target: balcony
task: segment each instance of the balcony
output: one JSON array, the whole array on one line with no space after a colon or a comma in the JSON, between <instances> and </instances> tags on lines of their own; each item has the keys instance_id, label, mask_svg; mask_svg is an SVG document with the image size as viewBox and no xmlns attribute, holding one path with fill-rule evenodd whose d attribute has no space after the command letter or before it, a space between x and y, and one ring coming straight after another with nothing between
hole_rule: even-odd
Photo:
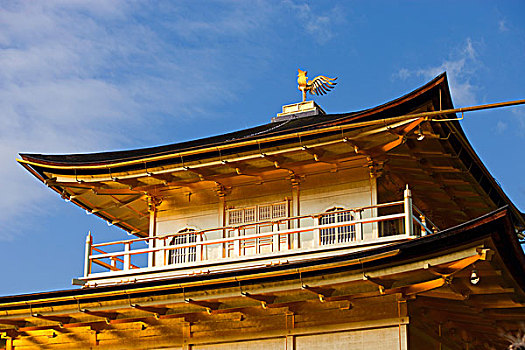
<instances>
[{"instance_id":1,"label":"balcony","mask_svg":"<svg viewBox=\"0 0 525 350\"><path fill-rule=\"evenodd\" d=\"M79 279L84 286L90 286L141 281L220 272L259 266L268 266L344 253L414 238L435 233L439 230L420 210L413 205L410 190L406 188L403 200L393 202L348 209L336 209L326 212L232 226L221 227L197 231L191 230L159 236L94 244L89 233L86 242L84 276Z\"/></svg>"}]
</instances>

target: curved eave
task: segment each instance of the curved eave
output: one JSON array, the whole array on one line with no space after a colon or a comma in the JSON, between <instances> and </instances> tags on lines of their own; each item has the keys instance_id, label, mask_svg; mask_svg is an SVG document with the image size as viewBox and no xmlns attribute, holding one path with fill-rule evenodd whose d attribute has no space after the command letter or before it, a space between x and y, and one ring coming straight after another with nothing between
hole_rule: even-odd
<instances>
[{"instance_id":1,"label":"curved eave","mask_svg":"<svg viewBox=\"0 0 525 350\"><path fill-rule=\"evenodd\" d=\"M21 158L25 161L35 163L31 166L59 170L64 168L79 169L116 168L133 164L143 166L144 163L149 163L161 159L169 158L177 160L182 155L188 155L210 151L217 152L217 147L233 149L240 146L249 141L264 142L265 138L287 135L292 139L297 133L309 131L321 131L325 128L338 125L350 125L360 122L387 119L410 113L416 108L429 100L438 100L441 94L442 109L453 108L447 81L446 73L442 73L430 82L419 88L403 96L375 107L360 111L340 114L333 114L300 118L277 123L270 123L255 127L221 135L196 140L163 146L123 151L82 154L49 155L20 153Z\"/></svg>"}]
</instances>

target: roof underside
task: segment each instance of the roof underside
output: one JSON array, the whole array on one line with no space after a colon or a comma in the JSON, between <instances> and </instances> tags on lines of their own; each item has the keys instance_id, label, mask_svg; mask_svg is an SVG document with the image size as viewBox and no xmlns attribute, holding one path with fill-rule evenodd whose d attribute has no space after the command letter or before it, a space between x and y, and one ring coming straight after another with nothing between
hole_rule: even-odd
<instances>
[{"instance_id":1,"label":"roof underside","mask_svg":"<svg viewBox=\"0 0 525 350\"><path fill-rule=\"evenodd\" d=\"M448 227L483 214L508 203L516 215L516 210L473 151L457 121L439 121L420 118L402 119L396 118L408 114L453 108L446 76L442 74L427 84L400 98L376 107L357 112L314 116L272 123L213 137L163 146L135 150L87 154L57 155L21 154L21 164L47 185L77 205L139 236L146 236L148 228L148 200L194 188L222 189L251 181L264 183L265 178L278 176L279 172L289 177L290 170L299 176L311 167L340 167L351 162L368 162L372 174L379 177L381 201L398 200L406 182L413 188L416 205L425 211L440 227ZM436 117L448 119L457 117L453 114ZM425 140L417 141L419 135L425 135ZM389 198L389 194L399 195L395 198Z\"/></svg>"}]
</instances>

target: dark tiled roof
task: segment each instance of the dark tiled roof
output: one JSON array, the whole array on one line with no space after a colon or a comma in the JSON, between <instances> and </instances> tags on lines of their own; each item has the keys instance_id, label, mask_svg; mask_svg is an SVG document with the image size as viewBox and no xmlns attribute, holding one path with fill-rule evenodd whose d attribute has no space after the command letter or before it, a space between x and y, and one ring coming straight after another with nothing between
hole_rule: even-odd
<instances>
[{"instance_id":1,"label":"dark tiled roof","mask_svg":"<svg viewBox=\"0 0 525 350\"><path fill-rule=\"evenodd\" d=\"M443 108L453 108L447 82L446 73L442 73L427 84L399 98L376 107L354 112L312 116L271 123L220 135L194 140L160 146L131 150L83 154L68 154L62 155L40 154L21 154L22 158L31 161L58 165L63 164L71 165L106 164L115 162L135 160L145 157L156 156L194 150L207 147L231 144L241 141L258 139L263 137L290 134L298 132L319 129L329 126L349 124L357 122L390 118L409 113L413 109L427 101L438 98L440 88L442 92Z\"/></svg>"}]
</instances>

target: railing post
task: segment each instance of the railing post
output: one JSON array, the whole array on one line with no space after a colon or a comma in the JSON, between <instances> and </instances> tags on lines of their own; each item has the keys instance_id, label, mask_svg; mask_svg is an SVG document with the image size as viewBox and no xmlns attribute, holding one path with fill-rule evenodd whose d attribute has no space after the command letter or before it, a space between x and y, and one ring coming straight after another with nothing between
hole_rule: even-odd
<instances>
[{"instance_id":1,"label":"railing post","mask_svg":"<svg viewBox=\"0 0 525 350\"><path fill-rule=\"evenodd\" d=\"M273 247L273 251L276 252L280 250L280 238L278 230L279 228L279 224L273 223L272 226L272 233L273 233L272 237Z\"/></svg>"},{"instance_id":2,"label":"railing post","mask_svg":"<svg viewBox=\"0 0 525 350\"><path fill-rule=\"evenodd\" d=\"M169 259L169 254L170 250L167 250L167 239L165 236L162 240L162 244L163 248L162 252L163 256L163 266L164 266L168 265ZM148 256L149 258L149 255Z\"/></svg>"},{"instance_id":3,"label":"railing post","mask_svg":"<svg viewBox=\"0 0 525 350\"><path fill-rule=\"evenodd\" d=\"M407 183L405 191L404 192L404 203L405 225L405 235L408 236L413 236L413 215L411 190L409 188Z\"/></svg>"},{"instance_id":4,"label":"railing post","mask_svg":"<svg viewBox=\"0 0 525 350\"><path fill-rule=\"evenodd\" d=\"M123 270L129 270L130 268L130 244L131 243L128 242L124 243L124 263Z\"/></svg>"},{"instance_id":5,"label":"railing post","mask_svg":"<svg viewBox=\"0 0 525 350\"><path fill-rule=\"evenodd\" d=\"M90 257L92 250L92 236L90 230L86 238L85 247L85 252L84 273L84 277L88 277L88 276L91 272L91 262Z\"/></svg>"},{"instance_id":6,"label":"railing post","mask_svg":"<svg viewBox=\"0 0 525 350\"><path fill-rule=\"evenodd\" d=\"M234 235L235 239L234 244L234 256L241 256L241 246L240 233L240 229L238 228L237 227L234 231Z\"/></svg>"},{"instance_id":7,"label":"railing post","mask_svg":"<svg viewBox=\"0 0 525 350\"><path fill-rule=\"evenodd\" d=\"M313 233L314 243L314 247L319 247L320 245L320 231L318 227L319 225L319 218L314 216L313 219L314 220L313 225L314 228Z\"/></svg>"},{"instance_id":8,"label":"railing post","mask_svg":"<svg viewBox=\"0 0 525 350\"><path fill-rule=\"evenodd\" d=\"M363 239L363 224L361 223L357 224L355 224L354 227L355 227L356 241L362 241ZM356 210L355 213L355 220L361 220L362 218L362 210Z\"/></svg>"},{"instance_id":9,"label":"railing post","mask_svg":"<svg viewBox=\"0 0 525 350\"><path fill-rule=\"evenodd\" d=\"M196 251L196 261L202 261L203 259L203 245L199 243L203 242L202 241L202 234L198 234L196 238L197 238Z\"/></svg>"}]
</instances>

